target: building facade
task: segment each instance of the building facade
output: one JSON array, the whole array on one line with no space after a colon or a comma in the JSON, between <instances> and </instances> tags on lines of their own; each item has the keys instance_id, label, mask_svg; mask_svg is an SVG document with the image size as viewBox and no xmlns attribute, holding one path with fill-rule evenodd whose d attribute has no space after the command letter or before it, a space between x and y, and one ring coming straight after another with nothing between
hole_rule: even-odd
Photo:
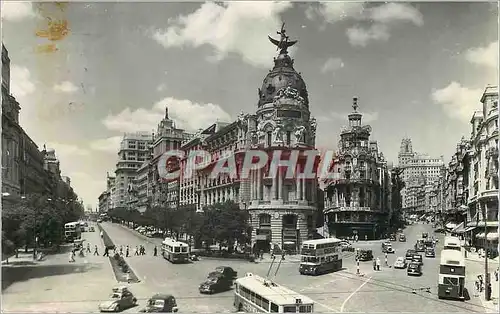
<instances>
[{"instance_id":1,"label":"building facade","mask_svg":"<svg viewBox=\"0 0 500 314\"><path fill-rule=\"evenodd\" d=\"M481 98L482 110L475 112L471 120L471 137L469 155L470 161L468 181L468 189L466 233L466 238L470 245L478 247L482 247L487 246L498 254L498 212L499 206L498 199L499 195L498 184L498 173L499 169L498 154L498 86L487 86Z\"/></svg>"},{"instance_id":2,"label":"building facade","mask_svg":"<svg viewBox=\"0 0 500 314\"><path fill-rule=\"evenodd\" d=\"M115 207L129 207L133 206L137 203L137 199L133 189L133 185L137 171L148 158L149 154L149 146L152 141L152 135L144 132L138 132L134 133L125 133L121 142L118 154L118 160L116 164L115 177L116 200Z\"/></svg>"},{"instance_id":3,"label":"building facade","mask_svg":"<svg viewBox=\"0 0 500 314\"><path fill-rule=\"evenodd\" d=\"M392 187L392 179L387 167L383 154L379 151L377 141L370 141L371 126L362 124L362 114L357 111L358 107L357 98L353 98L353 112L348 115L349 126L342 129L338 149L333 160L333 171L336 176L327 185L325 189L325 211L330 235L338 237L346 237L357 236L361 239L376 239L383 235L388 226L389 218L391 213Z\"/></svg>"}]
</instances>

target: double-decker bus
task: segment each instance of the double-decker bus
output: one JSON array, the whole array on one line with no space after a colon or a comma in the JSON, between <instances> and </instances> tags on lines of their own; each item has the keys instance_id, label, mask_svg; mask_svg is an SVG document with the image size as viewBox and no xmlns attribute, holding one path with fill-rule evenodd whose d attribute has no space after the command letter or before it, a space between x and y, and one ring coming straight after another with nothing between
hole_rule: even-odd
<instances>
[{"instance_id":1,"label":"double-decker bus","mask_svg":"<svg viewBox=\"0 0 500 314\"><path fill-rule=\"evenodd\" d=\"M64 226L64 234L66 242L72 242L75 240L81 239L81 232L80 223L78 222L69 222L71 223L66 223Z\"/></svg>"},{"instance_id":2,"label":"double-decker bus","mask_svg":"<svg viewBox=\"0 0 500 314\"><path fill-rule=\"evenodd\" d=\"M299 268L300 274L307 275L318 275L340 270L342 267L342 259L341 240L336 238L325 238L327 239L308 240L303 242L301 250L301 260Z\"/></svg>"},{"instance_id":3,"label":"double-decker bus","mask_svg":"<svg viewBox=\"0 0 500 314\"><path fill-rule=\"evenodd\" d=\"M190 254L189 244L170 238L166 238L162 243L162 253L163 257L172 263L183 263L189 261L189 252Z\"/></svg>"},{"instance_id":4,"label":"double-decker bus","mask_svg":"<svg viewBox=\"0 0 500 314\"><path fill-rule=\"evenodd\" d=\"M459 238L458 237L448 236L444 238L444 246L443 250L452 250L461 251L461 243Z\"/></svg>"},{"instance_id":5,"label":"double-decker bus","mask_svg":"<svg viewBox=\"0 0 500 314\"><path fill-rule=\"evenodd\" d=\"M461 251L459 251L452 249L446 249L441 251L441 255L438 288L438 296L441 300L442 298L465 300L465 297L465 259Z\"/></svg>"},{"instance_id":6,"label":"double-decker bus","mask_svg":"<svg viewBox=\"0 0 500 314\"><path fill-rule=\"evenodd\" d=\"M253 274L247 273L245 277L239 278L235 282L234 296L235 294L234 305L238 312L255 313L312 313L314 310L314 301L309 298L283 286L277 284L269 280Z\"/></svg>"}]
</instances>

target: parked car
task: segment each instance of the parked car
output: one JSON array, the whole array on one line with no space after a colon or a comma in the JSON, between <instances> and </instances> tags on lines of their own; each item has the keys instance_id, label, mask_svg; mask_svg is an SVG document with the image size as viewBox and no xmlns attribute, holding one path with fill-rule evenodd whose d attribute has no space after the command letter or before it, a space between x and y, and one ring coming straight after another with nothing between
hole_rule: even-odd
<instances>
[{"instance_id":1,"label":"parked car","mask_svg":"<svg viewBox=\"0 0 500 314\"><path fill-rule=\"evenodd\" d=\"M424 239L428 238L428 234L429 233L425 232L423 233L422 234L422 238Z\"/></svg>"},{"instance_id":2,"label":"parked car","mask_svg":"<svg viewBox=\"0 0 500 314\"><path fill-rule=\"evenodd\" d=\"M389 240L392 241L396 241L397 239L395 234L391 234Z\"/></svg>"},{"instance_id":3,"label":"parked car","mask_svg":"<svg viewBox=\"0 0 500 314\"><path fill-rule=\"evenodd\" d=\"M231 281L236 279L237 277L237 272L232 269L231 267L225 266L220 266L216 268L215 267L215 271L209 273L208 278L212 277L217 276L220 274L222 274L226 279L231 280Z\"/></svg>"},{"instance_id":4,"label":"parked car","mask_svg":"<svg viewBox=\"0 0 500 314\"><path fill-rule=\"evenodd\" d=\"M208 277L208 279L199 286L199 292L203 294L211 294L225 291L230 290L233 283L233 282L234 281L230 280L221 273L215 273L218 275L213 275Z\"/></svg>"},{"instance_id":5,"label":"parked car","mask_svg":"<svg viewBox=\"0 0 500 314\"><path fill-rule=\"evenodd\" d=\"M435 256L435 250L431 248L427 248L429 249L426 249L425 253L425 257L434 258Z\"/></svg>"},{"instance_id":6,"label":"parked car","mask_svg":"<svg viewBox=\"0 0 500 314\"><path fill-rule=\"evenodd\" d=\"M399 237L399 242L406 242L406 236L404 234L400 234Z\"/></svg>"},{"instance_id":7,"label":"parked car","mask_svg":"<svg viewBox=\"0 0 500 314\"><path fill-rule=\"evenodd\" d=\"M407 267L407 263L405 257L398 257L395 262L394 264L394 268L397 269L405 269Z\"/></svg>"},{"instance_id":8,"label":"parked car","mask_svg":"<svg viewBox=\"0 0 500 314\"><path fill-rule=\"evenodd\" d=\"M146 307L140 310L140 312L148 312L146 313L154 312L158 312L169 313L178 312L178 309L175 297L169 294L159 294L159 293L152 296L148 301Z\"/></svg>"},{"instance_id":9,"label":"parked car","mask_svg":"<svg viewBox=\"0 0 500 314\"><path fill-rule=\"evenodd\" d=\"M127 287L121 286L113 288L112 293L109 300L104 302L99 305L99 310L102 312L119 312L125 309L133 307L137 304L137 300Z\"/></svg>"},{"instance_id":10,"label":"parked car","mask_svg":"<svg viewBox=\"0 0 500 314\"><path fill-rule=\"evenodd\" d=\"M413 262L409 264L407 270L407 275L410 276L421 276L422 274L422 267L419 263Z\"/></svg>"},{"instance_id":11,"label":"parked car","mask_svg":"<svg viewBox=\"0 0 500 314\"><path fill-rule=\"evenodd\" d=\"M357 259L360 261L369 261L373 260L373 254L372 250L358 250L357 253Z\"/></svg>"}]
</instances>

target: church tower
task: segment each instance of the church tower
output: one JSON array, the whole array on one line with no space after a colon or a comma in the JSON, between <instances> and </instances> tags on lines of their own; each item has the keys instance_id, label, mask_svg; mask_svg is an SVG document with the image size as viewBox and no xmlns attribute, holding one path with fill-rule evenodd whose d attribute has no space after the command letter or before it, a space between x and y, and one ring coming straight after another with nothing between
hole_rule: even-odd
<instances>
[{"instance_id":1,"label":"church tower","mask_svg":"<svg viewBox=\"0 0 500 314\"><path fill-rule=\"evenodd\" d=\"M271 159L274 151L278 150L303 152L315 148L316 132L316 121L311 115L309 108L309 98L305 82L301 76L294 68L294 60L288 55L288 48L294 45L298 41L290 41L283 24L282 29L278 33L281 37L277 40L269 36L269 40L278 47L278 56L274 58L274 66L264 78L262 86L258 91L257 111L251 122L251 148L267 151ZM248 209L251 215L253 228L252 243L260 250L268 251L270 247L277 247L291 251L298 252L302 242L308 239L315 230L315 226L317 210L317 180L307 180L296 176L291 178L285 176L287 168L279 168L275 176L270 176L269 168L265 169L252 170L250 178L249 205ZM297 168L304 167L300 157ZM297 171L302 173L303 168Z\"/></svg>"}]
</instances>

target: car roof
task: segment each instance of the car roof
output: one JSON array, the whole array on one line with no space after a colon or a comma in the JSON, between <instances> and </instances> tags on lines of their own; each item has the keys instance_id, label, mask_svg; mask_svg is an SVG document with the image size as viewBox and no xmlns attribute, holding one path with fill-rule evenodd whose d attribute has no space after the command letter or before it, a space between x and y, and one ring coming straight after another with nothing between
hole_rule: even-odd
<instances>
[{"instance_id":1,"label":"car roof","mask_svg":"<svg viewBox=\"0 0 500 314\"><path fill-rule=\"evenodd\" d=\"M150 298L153 299L169 299L173 297L173 296L174 295L161 293L157 293L155 294Z\"/></svg>"}]
</instances>

